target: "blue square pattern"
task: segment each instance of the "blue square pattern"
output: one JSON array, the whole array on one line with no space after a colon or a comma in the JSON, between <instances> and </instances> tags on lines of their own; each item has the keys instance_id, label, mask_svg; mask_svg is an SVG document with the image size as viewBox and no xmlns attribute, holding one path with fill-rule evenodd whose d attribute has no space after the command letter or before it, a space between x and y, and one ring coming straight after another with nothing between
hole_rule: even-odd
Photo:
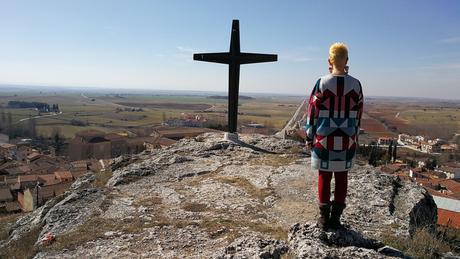
<instances>
[{"instance_id":1,"label":"blue square pattern","mask_svg":"<svg viewBox=\"0 0 460 259\"><path fill-rule=\"evenodd\" d=\"M328 169L329 166L327 165L329 164L328 161L321 161L321 166L320 164L321 169Z\"/></svg>"}]
</instances>

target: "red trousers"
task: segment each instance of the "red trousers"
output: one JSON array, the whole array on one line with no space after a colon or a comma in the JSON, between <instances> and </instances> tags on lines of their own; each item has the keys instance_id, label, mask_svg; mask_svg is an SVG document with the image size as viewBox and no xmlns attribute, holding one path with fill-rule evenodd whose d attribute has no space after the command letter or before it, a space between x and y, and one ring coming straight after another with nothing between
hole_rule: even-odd
<instances>
[{"instance_id":1,"label":"red trousers","mask_svg":"<svg viewBox=\"0 0 460 259\"><path fill-rule=\"evenodd\" d=\"M320 204L330 204L330 188L332 176L333 172L329 172L318 170L318 196ZM347 191L347 183L348 185L347 177L347 171L342 172L334 172L335 180L334 202L344 204L345 202Z\"/></svg>"}]
</instances>

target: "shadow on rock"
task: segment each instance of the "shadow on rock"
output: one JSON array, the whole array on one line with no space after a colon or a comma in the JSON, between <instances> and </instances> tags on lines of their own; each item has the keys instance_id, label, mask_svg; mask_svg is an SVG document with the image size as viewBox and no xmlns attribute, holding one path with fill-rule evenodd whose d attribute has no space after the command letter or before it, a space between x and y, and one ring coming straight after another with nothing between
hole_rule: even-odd
<instances>
[{"instance_id":1,"label":"shadow on rock","mask_svg":"<svg viewBox=\"0 0 460 259\"><path fill-rule=\"evenodd\" d=\"M302 258L379 258L396 257L405 258L404 254L398 250L385 245L379 241L371 238L366 238L359 232L348 227L345 227L335 231L331 231L327 232L322 230L314 224L297 224L290 228L289 237L289 244L291 252Z\"/></svg>"}]
</instances>

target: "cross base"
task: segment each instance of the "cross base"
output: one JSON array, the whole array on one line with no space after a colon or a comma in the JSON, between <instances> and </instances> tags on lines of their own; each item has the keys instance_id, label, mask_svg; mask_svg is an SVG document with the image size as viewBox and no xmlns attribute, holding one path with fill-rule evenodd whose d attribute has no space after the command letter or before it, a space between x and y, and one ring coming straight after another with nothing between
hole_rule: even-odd
<instances>
[{"instance_id":1,"label":"cross base","mask_svg":"<svg viewBox=\"0 0 460 259\"><path fill-rule=\"evenodd\" d=\"M224 136L224 140L226 141L233 142L238 142L239 140L238 133L234 132L236 133L225 132Z\"/></svg>"}]
</instances>

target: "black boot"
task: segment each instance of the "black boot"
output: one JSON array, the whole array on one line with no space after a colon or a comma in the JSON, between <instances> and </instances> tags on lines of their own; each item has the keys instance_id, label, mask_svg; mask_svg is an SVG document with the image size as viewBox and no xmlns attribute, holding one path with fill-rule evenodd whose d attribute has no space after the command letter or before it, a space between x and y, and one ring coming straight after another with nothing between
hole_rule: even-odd
<instances>
[{"instance_id":1,"label":"black boot","mask_svg":"<svg viewBox=\"0 0 460 259\"><path fill-rule=\"evenodd\" d=\"M330 228L334 229L338 229L342 227L340 220L341 214L342 216L343 211L346 206L345 204L335 203L333 200L332 204L331 215L329 223Z\"/></svg>"},{"instance_id":2,"label":"black boot","mask_svg":"<svg viewBox=\"0 0 460 259\"><path fill-rule=\"evenodd\" d=\"M329 225L330 217L330 204L320 204L319 207L320 213L320 217L319 217L317 222L319 227L324 230L328 230L327 229Z\"/></svg>"}]
</instances>

